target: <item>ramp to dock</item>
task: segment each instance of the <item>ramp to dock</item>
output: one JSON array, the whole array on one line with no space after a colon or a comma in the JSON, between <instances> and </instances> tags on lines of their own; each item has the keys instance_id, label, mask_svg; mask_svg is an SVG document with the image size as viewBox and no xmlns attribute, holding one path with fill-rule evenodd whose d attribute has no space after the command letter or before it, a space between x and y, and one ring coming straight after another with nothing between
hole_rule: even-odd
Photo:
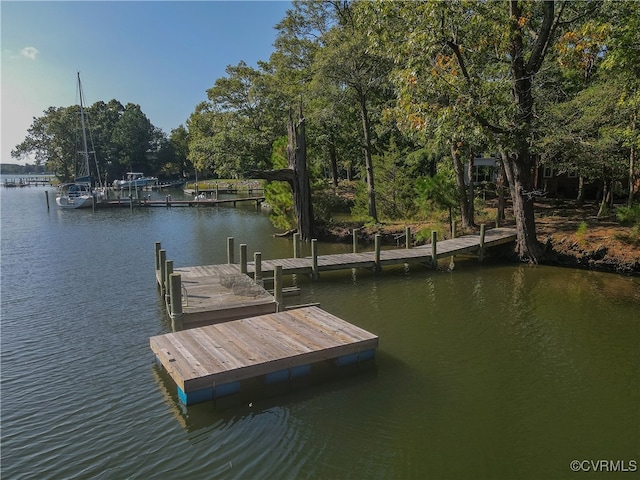
<instances>
[{"instance_id":1,"label":"ramp to dock","mask_svg":"<svg viewBox=\"0 0 640 480\"><path fill-rule=\"evenodd\" d=\"M158 361L176 383L181 401L187 405L212 399L237 391L241 380L263 376L267 379L288 379L300 374L308 373L313 363L334 359L340 364L359 361L373 358L378 344L378 337L317 307L307 307L237 320L151 337L150 346Z\"/></svg>"}]
</instances>

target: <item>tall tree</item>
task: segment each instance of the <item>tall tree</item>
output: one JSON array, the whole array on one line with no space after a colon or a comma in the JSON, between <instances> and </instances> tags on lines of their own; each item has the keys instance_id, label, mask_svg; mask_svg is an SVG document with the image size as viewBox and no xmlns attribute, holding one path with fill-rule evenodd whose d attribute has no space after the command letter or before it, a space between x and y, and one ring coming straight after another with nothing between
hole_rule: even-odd
<instances>
[{"instance_id":1,"label":"tall tree","mask_svg":"<svg viewBox=\"0 0 640 480\"><path fill-rule=\"evenodd\" d=\"M368 214L374 221L378 221L375 193L375 180L373 160L374 148L374 131L372 125L372 119L375 112L379 112L388 84L388 75L391 69L391 64L387 59L376 54L368 48L367 33L365 18L360 16L358 10L353 8L352 2L327 2L333 6L336 23L323 39L323 48L319 53L315 61L316 74L328 78L341 89L349 89L358 108L361 123L362 139L361 144L364 155L364 164L366 177L368 201Z\"/></svg>"},{"instance_id":2,"label":"tall tree","mask_svg":"<svg viewBox=\"0 0 640 480\"><path fill-rule=\"evenodd\" d=\"M125 107L123 112L120 116L113 130L111 140L117 150L117 159L120 165L120 175L129 169L138 170L145 170L148 166L148 159L147 154L151 146L154 128L150 121L142 111L138 104L128 103Z\"/></svg>"},{"instance_id":3,"label":"tall tree","mask_svg":"<svg viewBox=\"0 0 640 480\"><path fill-rule=\"evenodd\" d=\"M460 0L447 2L429 1L418 3L385 3L377 5L372 30L385 41L384 25L391 20L396 28L402 23L407 34L403 42L386 42L385 46L399 64L411 59L416 63L421 60L434 67L413 81L436 85L474 120L499 148L510 189L518 235L517 252L521 258L537 263L544 254L537 239L534 212L534 173L535 159L531 149L535 139L534 122L536 102L540 83L544 75L543 66L548 53L563 29L576 19L583 19L594 12L598 5L594 2L517 1L501 2L473 2ZM409 92L411 113L419 119L429 115L429 104ZM397 78L397 89L408 91L407 76ZM424 78L428 76L437 77L437 81Z\"/></svg>"}]
</instances>

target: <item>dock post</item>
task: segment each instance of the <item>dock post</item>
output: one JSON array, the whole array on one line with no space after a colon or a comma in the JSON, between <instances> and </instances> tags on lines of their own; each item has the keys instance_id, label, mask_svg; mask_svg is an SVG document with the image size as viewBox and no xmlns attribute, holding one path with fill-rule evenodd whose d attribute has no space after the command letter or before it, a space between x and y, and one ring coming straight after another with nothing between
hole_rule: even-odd
<instances>
[{"instance_id":1,"label":"dock post","mask_svg":"<svg viewBox=\"0 0 640 480\"><path fill-rule=\"evenodd\" d=\"M130 210L133 211L133 198L131 194L129 196L129 200Z\"/></svg>"},{"instance_id":2,"label":"dock post","mask_svg":"<svg viewBox=\"0 0 640 480\"><path fill-rule=\"evenodd\" d=\"M312 278L314 279L318 279L319 277L318 266L318 261L317 256L318 258L317 243L317 239L312 239L311 241L312 263Z\"/></svg>"},{"instance_id":3,"label":"dock post","mask_svg":"<svg viewBox=\"0 0 640 480\"><path fill-rule=\"evenodd\" d=\"M161 242L157 241L154 244L155 264L156 278L159 284L161 280L158 278L158 274L160 270L160 255L159 253L161 249Z\"/></svg>"},{"instance_id":4,"label":"dock post","mask_svg":"<svg viewBox=\"0 0 640 480\"><path fill-rule=\"evenodd\" d=\"M172 323L172 330L177 331L182 330L183 325L182 322L182 303L181 280L181 274L177 273L172 273L170 276L170 315Z\"/></svg>"},{"instance_id":5,"label":"dock post","mask_svg":"<svg viewBox=\"0 0 640 480\"><path fill-rule=\"evenodd\" d=\"M164 285L164 289L167 293L170 289L170 275L174 273L173 268L173 260L166 260L165 263L165 276L163 279Z\"/></svg>"},{"instance_id":6,"label":"dock post","mask_svg":"<svg viewBox=\"0 0 640 480\"><path fill-rule=\"evenodd\" d=\"M247 271L247 245L245 244L241 244L240 247L240 272L246 275Z\"/></svg>"},{"instance_id":7,"label":"dock post","mask_svg":"<svg viewBox=\"0 0 640 480\"><path fill-rule=\"evenodd\" d=\"M254 279L255 283L262 283L261 259L261 252L254 252Z\"/></svg>"},{"instance_id":8,"label":"dock post","mask_svg":"<svg viewBox=\"0 0 640 480\"><path fill-rule=\"evenodd\" d=\"M276 265L274 271L274 294L275 300L277 304L277 311L279 312L284 310L284 306L282 304L283 297L282 274L282 265Z\"/></svg>"},{"instance_id":9,"label":"dock post","mask_svg":"<svg viewBox=\"0 0 640 480\"><path fill-rule=\"evenodd\" d=\"M233 264L234 262L234 237L227 237L227 252L228 264Z\"/></svg>"},{"instance_id":10,"label":"dock post","mask_svg":"<svg viewBox=\"0 0 640 480\"><path fill-rule=\"evenodd\" d=\"M48 192L49 191L45 190L45 195L47 208L48 212L50 210L49 197Z\"/></svg>"},{"instance_id":11,"label":"dock post","mask_svg":"<svg viewBox=\"0 0 640 480\"><path fill-rule=\"evenodd\" d=\"M451 227L451 237L452 239L456 238L457 231L456 230L456 223L457 222L453 221Z\"/></svg>"},{"instance_id":12,"label":"dock post","mask_svg":"<svg viewBox=\"0 0 640 480\"><path fill-rule=\"evenodd\" d=\"M408 225L406 228L405 226L405 243L406 249L410 249L411 247L411 229Z\"/></svg>"},{"instance_id":13,"label":"dock post","mask_svg":"<svg viewBox=\"0 0 640 480\"><path fill-rule=\"evenodd\" d=\"M357 229L354 228L352 232L353 238L353 253L357 253L358 245L358 238Z\"/></svg>"},{"instance_id":14,"label":"dock post","mask_svg":"<svg viewBox=\"0 0 640 480\"><path fill-rule=\"evenodd\" d=\"M300 258L300 233L297 232L293 234L293 257L296 258Z\"/></svg>"},{"instance_id":15,"label":"dock post","mask_svg":"<svg viewBox=\"0 0 640 480\"><path fill-rule=\"evenodd\" d=\"M479 254L479 262L483 262L484 252L485 231L486 226L485 224L481 224L480 227L480 233Z\"/></svg>"},{"instance_id":16,"label":"dock post","mask_svg":"<svg viewBox=\"0 0 640 480\"><path fill-rule=\"evenodd\" d=\"M376 234L374 238L375 258L374 262L375 264L375 270L377 271L381 270L380 262L381 240L381 236L380 234Z\"/></svg>"},{"instance_id":17,"label":"dock post","mask_svg":"<svg viewBox=\"0 0 640 480\"><path fill-rule=\"evenodd\" d=\"M432 264L437 267L437 233L434 229L431 233L432 258Z\"/></svg>"},{"instance_id":18,"label":"dock post","mask_svg":"<svg viewBox=\"0 0 640 480\"><path fill-rule=\"evenodd\" d=\"M159 252L159 261L160 271L159 280L162 293L166 293L165 284L164 286L164 281L166 277L166 250L162 248Z\"/></svg>"}]
</instances>

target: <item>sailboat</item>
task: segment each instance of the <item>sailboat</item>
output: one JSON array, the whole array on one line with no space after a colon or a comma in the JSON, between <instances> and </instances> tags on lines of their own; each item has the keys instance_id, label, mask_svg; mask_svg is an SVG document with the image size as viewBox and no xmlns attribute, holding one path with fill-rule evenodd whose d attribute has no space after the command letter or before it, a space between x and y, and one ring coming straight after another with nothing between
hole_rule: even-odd
<instances>
[{"instance_id":1,"label":"sailboat","mask_svg":"<svg viewBox=\"0 0 640 480\"><path fill-rule=\"evenodd\" d=\"M92 143L92 151L89 152L87 138L87 128L84 109L84 98L79 71L77 75L80 103L80 114L82 134L82 142L81 161L76 166L75 182L71 183L66 183L59 186L56 201L57 205L62 208L88 208L103 200L104 196L104 189L98 173L97 176L99 189L94 189L92 185L92 178L90 174L90 154L92 154L96 170L98 172L95 150Z\"/></svg>"}]
</instances>

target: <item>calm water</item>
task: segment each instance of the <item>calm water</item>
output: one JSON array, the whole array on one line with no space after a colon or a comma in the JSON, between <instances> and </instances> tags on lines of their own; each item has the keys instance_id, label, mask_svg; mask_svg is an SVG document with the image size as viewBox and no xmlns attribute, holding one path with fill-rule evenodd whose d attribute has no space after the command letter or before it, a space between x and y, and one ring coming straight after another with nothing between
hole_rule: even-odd
<instances>
[{"instance_id":1,"label":"calm water","mask_svg":"<svg viewBox=\"0 0 640 480\"><path fill-rule=\"evenodd\" d=\"M378 275L363 271L323 274L318 282L299 276L288 280L301 287L301 296L286 300L291 303L320 302L323 308L380 336L375 368L271 395L248 393L241 397L184 408L178 403L174 386L155 366L147 339L169 329L154 283L153 243L160 240L176 266L226 262L226 236L232 236L268 259L290 255L291 240L273 238L268 218L249 205L236 208L189 208L97 211L61 211L53 203L47 212L43 188L0 189L1 225L1 478L127 479L298 478L325 479L450 479L576 478L569 465L572 460L640 461L640 279L556 268L500 265L459 259L452 273L415 267L388 269ZM320 244L320 253L349 250L350 246ZM617 476L599 472L598 478Z\"/></svg>"}]
</instances>

